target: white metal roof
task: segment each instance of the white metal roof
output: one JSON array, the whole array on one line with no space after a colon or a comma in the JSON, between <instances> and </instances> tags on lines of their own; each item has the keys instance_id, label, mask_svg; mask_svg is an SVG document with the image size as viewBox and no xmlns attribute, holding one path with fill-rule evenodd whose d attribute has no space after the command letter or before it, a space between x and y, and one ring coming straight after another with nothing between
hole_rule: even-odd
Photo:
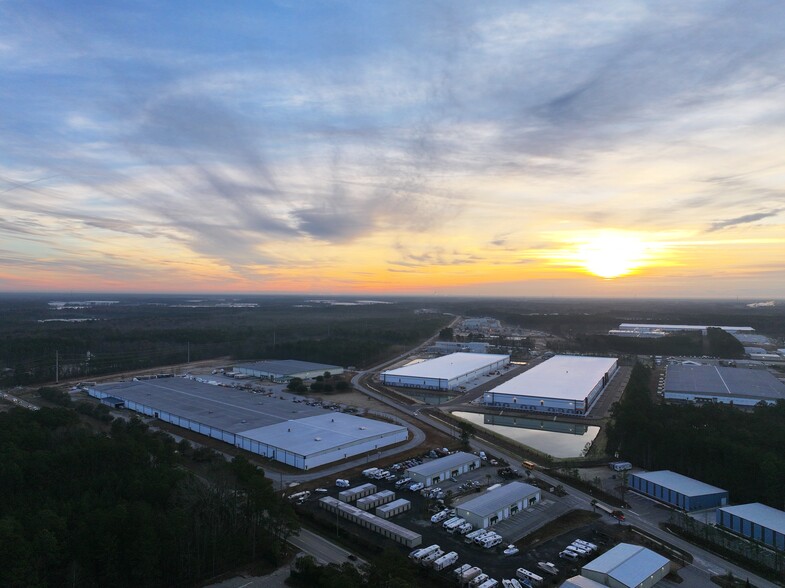
<instances>
[{"instance_id":1,"label":"white metal roof","mask_svg":"<svg viewBox=\"0 0 785 588\"><path fill-rule=\"evenodd\" d=\"M600 583L588 578L581 576L574 576L569 578L562 584L561 584L560 588L607 588L604 584Z\"/></svg>"},{"instance_id":2,"label":"white metal roof","mask_svg":"<svg viewBox=\"0 0 785 588\"><path fill-rule=\"evenodd\" d=\"M672 490L689 497L700 496L721 493L727 493L727 491L705 483L668 470L648 472L637 472L632 475L659 485Z\"/></svg>"},{"instance_id":3,"label":"white metal roof","mask_svg":"<svg viewBox=\"0 0 785 588\"><path fill-rule=\"evenodd\" d=\"M264 360L250 363L236 364L235 369L240 368L260 371L274 374L282 376L288 376L306 372L319 371L330 371L343 370L340 366L295 360Z\"/></svg>"},{"instance_id":4,"label":"white metal roof","mask_svg":"<svg viewBox=\"0 0 785 588\"><path fill-rule=\"evenodd\" d=\"M538 396L570 400L584 400L604 375L612 369L617 359L613 358L557 355L537 366L513 378L488 392L489 395L494 393L527 396Z\"/></svg>"},{"instance_id":5,"label":"white metal roof","mask_svg":"<svg viewBox=\"0 0 785 588\"><path fill-rule=\"evenodd\" d=\"M771 529L781 534L785 534L785 512L760 503L750 503L750 504L722 507L721 510L733 515L750 521L763 527Z\"/></svg>"},{"instance_id":6,"label":"white metal roof","mask_svg":"<svg viewBox=\"0 0 785 588\"><path fill-rule=\"evenodd\" d=\"M399 507L404 506L411 503L410 501L402 498L400 498L380 506L375 509L379 512L385 512L396 509Z\"/></svg>"},{"instance_id":7,"label":"white metal roof","mask_svg":"<svg viewBox=\"0 0 785 588\"><path fill-rule=\"evenodd\" d=\"M502 360L509 360L509 356L498 354L464 353L458 352L411 365L383 372L388 375L410 377L429 378L450 380L471 372L484 368Z\"/></svg>"},{"instance_id":8,"label":"white metal roof","mask_svg":"<svg viewBox=\"0 0 785 588\"><path fill-rule=\"evenodd\" d=\"M649 329L668 330L690 331L699 330L705 330L709 328L716 328L731 332L755 332L754 328L746 326L731 326L697 325L662 324L643 324L623 323L619 325L619 329L624 330Z\"/></svg>"},{"instance_id":9,"label":"white metal roof","mask_svg":"<svg viewBox=\"0 0 785 588\"><path fill-rule=\"evenodd\" d=\"M293 420L239 432L242 436L301 455L307 456L360 440L374 437L391 432L405 430L402 426L337 412Z\"/></svg>"},{"instance_id":10,"label":"white metal roof","mask_svg":"<svg viewBox=\"0 0 785 588\"><path fill-rule=\"evenodd\" d=\"M637 588L642 582L655 573L668 563L668 559L644 547L625 543L621 543L582 567L582 571L587 570L602 574L606 574L626 586L633 588Z\"/></svg>"},{"instance_id":11,"label":"white metal roof","mask_svg":"<svg viewBox=\"0 0 785 588\"><path fill-rule=\"evenodd\" d=\"M474 462L479 462L480 458L472 454L462 452L458 452L444 457L429 461L406 470L407 474L414 473L423 476L429 476L434 475Z\"/></svg>"},{"instance_id":12,"label":"white metal roof","mask_svg":"<svg viewBox=\"0 0 785 588\"><path fill-rule=\"evenodd\" d=\"M482 517L489 516L496 513L501 509L509 506L522 499L536 495L540 492L538 488L528 484L520 482L512 482L492 490L487 490L477 497L455 506L456 508L465 510Z\"/></svg>"}]
</instances>

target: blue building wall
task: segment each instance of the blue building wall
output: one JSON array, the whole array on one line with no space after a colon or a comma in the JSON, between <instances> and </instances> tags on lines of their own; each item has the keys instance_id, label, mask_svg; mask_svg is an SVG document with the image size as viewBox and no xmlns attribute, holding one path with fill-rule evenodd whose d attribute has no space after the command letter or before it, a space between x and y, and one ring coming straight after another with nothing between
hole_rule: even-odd
<instances>
[{"instance_id":1,"label":"blue building wall","mask_svg":"<svg viewBox=\"0 0 785 588\"><path fill-rule=\"evenodd\" d=\"M728 499L728 491L696 496L687 496L675 490L671 489L641 478L634 474L628 475L628 486L633 489L641 493L686 511L700 510L704 509L720 507L726 504Z\"/></svg>"},{"instance_id":2,"label":"blue building wall","mask_svg":"<svg viewBox=\"0 0 785 588\"><path fill-rule=\"evenodd\" d=\"M785 551L785 534L776 531L736 515L726 512L719 508L716 513L716 524L744 536L761 542L781 551Z\"/></svg>"}]
</instances>

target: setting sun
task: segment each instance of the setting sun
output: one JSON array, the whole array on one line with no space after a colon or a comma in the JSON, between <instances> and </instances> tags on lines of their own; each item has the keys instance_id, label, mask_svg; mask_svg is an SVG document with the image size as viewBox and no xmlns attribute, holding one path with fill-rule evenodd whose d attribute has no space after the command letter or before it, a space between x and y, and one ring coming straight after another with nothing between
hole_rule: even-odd
<instances>
[{"instance_id":1,"label":"setting sun","mask_svg":"<svg viewBox=\"0 0 785 588\"><path fill-rule=\"evenodd\" d=\"M648 246L635 236L618 234L604 234L579 245L577 249L577 261L589 272L597 276L608 279L616 278L629 274L646 263Z\"/></svg>"}]
</instances>

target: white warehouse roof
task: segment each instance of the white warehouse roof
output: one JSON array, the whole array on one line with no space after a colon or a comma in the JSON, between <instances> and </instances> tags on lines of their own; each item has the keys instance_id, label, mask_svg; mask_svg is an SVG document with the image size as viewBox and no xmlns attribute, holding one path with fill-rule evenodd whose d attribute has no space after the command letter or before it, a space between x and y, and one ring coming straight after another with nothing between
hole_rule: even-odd
<instances>
[{"instance_id":1,"label":"white warehouse roof","mask_svg":"<svg viewBox=\"0 0 785 588\"><path fill-rule=\"evenodd\" d=\"M609 576L626 587L635 588L639 586L646 580L660 570L664 566L670 564L668 559L644 547L625 543L621 543L582 567L582 572L589 571Z\"/></svg>"},{"instance_id":2,"label":"white warehouse roof","mask_svg":"<svg viewBox=\"0 0 785 588\"><path fill-rule=\"evenodd\" d=\"M539 493L539 489L532 485L520 482L512 482L499 488L492 490L487 490L477 497L455 506L456 507L470 512L481 517L486 517L495 514L500 510L522 499L535 495Z\"/></svg>"},{"instance_id":3,"label":"white warehouse roof","mask_svg":"<svg viewBox=\"0 0 785 588\"><path fill-rule=\"evenodd\" d=\"M584 400L605 374L612 370L618 359L614 358L557 355L537 366L513 378L490 391L490 393L533 396L571 400Z\"/></svg>"},{"instance_id":4,"label":"white warehouse roof","mask_svg":"<svg viewBox=\"0 0 785 588\"><path fill-rule=\"evenodd\" d=\"M458 452L453 454L424 463L407 469L407 473L414 473L425 477L434 475L480 460L480 458L472 454L463 452Z\"/></svg>"},{"instance_id":5,"label":"white warehouse roof","mask_svg":"<svg viewBox=\"0 0 785 588\"><path fill-rule=\"evenodd\" d=\"M405 427L380 421L336 412L292 420L239 432L239 435L301 455L306 456L381 435L402 431Z\"/></svg>"},{"instance_id":6,"label":"white warehouse roof","mask_svg":"<svg viewBox=\"0 0 785 588\"><path fill-rule=\"evenodd\" d=\"M729 332L744 332L748 333L756 331L754 328L747 326L728 326L696 325L662 324L645 324L623 323L619 327L620 330L641 330L648 329L678 331L687 331L706 330L709 328L717 328Z\"/></svg>"},{"instance_id":7,"label":"white warehouse roof","mask_svg":"<svg viewBox=\"0 0 785 588\"><path fill-rule=\"evenodd\" d=\"M707 495L727 492L727 491L677 473L667 470L650 472L636 472L633 475L639 478L675 491L685 496L691 497Z\"/></svg>"},{"instance_id":8,"label":"white warehouse roof","mask_svg":"<svg viewBox=\"0 0 785 588\"><path fill-rule=\"evenodd\" d=\"M747 504L719 508L724 512L750 521L763 527L768 528L785 535L785 512L760 503L751 503Z\"/></svg>"},{"instance_id":9,"label":"white warehouse roof","mask_svg":"<svg viewBox=\"0 0 785 588\"><path fill-rule=\"evenodd\" d=\"M509 355L470 353L458 352L407 366L383 372L387 375L422 378L429 378L451 380L473 371L478 370L502 360L509 359Z\"/></svg>"}]
</instances>

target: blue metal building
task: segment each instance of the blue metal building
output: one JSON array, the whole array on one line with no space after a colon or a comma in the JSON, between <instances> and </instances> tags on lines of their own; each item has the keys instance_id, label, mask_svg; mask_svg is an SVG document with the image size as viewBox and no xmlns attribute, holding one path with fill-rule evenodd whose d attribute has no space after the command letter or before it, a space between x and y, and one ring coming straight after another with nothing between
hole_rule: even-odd
<instances>
[{"instance_id":1,"label":"blue metal building","mask_svg":"<svg viewBox=\"0 0 785 588\"><path fill-rule=\"evenodd\" d=\"M686 511L692 511L725 506L728 500L728 491L710 485L668 470L661 471L630 473L628 477L628 485L631 489Z\"/></svg>"},{"instance_id":2,"label":"blue metal building","mask_svg":"<svg viewBox=\"0 0 785 588\"><path fill-rule=\"evenodd\" d=\"M753 503L742 505L724 507L717 510L716 517L716 524L746 537L763 543L780 551L785 551L785 512L759 503Z\"/></svg>"}]
</instances>

